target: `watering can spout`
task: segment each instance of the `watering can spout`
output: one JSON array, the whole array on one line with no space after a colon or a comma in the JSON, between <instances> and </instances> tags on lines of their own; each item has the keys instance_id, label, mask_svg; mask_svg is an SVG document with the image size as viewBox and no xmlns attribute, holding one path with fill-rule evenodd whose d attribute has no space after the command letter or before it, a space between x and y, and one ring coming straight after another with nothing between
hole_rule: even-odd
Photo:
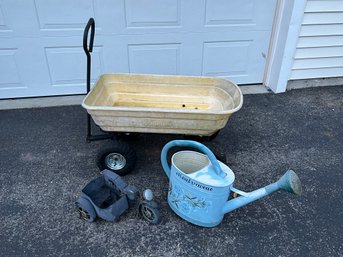
<instances>
[{"instance_id":1,"label":"watering can spout","mask_svg":"<svg viewBox=\"0 0 343 257\"><path fill-rule=\"evenodd\" d=\"M302 188L300 180L296 173L292 170L288 170L277 182L281 190L287 191L294 194L299 195L301 195L302 191Z\"/></svg>"},{"instance_id":2,"label":"watering can spout","mask_svg":"<svg viewBox=\"0 0 343 257\"><path fill-rule=\"evenodd\" d=\"M296 173L292 170L288 170L279 180L273 183L262 188L256 190L249 193L246 193L232 187L232 191L240 195L239 197L233 199L226 202L223 208L223 213L227 213L245 205L252 202L257 200L274 192L281 190L289 192L298 195L300 195L302 191L301 183L299 178Z\"/></svg>"}]
</instances>

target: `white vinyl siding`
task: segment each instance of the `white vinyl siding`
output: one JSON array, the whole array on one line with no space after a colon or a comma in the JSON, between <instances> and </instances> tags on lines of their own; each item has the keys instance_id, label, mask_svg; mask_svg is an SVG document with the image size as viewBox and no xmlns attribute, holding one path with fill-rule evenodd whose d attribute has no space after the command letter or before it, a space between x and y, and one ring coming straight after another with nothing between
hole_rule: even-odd
<instances>
[{"instance_id":1,"label":"white vinyl siding","mask_svg":"<svg viewBox=\"0 0 343 257\"><path fill-rule=\"evenodd\" d=\"M308 0L307 3L304 15L301 29L297 45L290 79L303 79L327 77L339 77L343 76L343 0L330 1L320 0Z\"/></svg>"}]
</instances>

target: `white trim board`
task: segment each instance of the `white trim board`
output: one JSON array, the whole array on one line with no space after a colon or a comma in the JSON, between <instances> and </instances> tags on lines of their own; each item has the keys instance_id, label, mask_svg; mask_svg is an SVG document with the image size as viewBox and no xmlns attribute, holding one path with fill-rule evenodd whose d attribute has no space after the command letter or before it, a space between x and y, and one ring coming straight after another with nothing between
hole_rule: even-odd
<instances>
[{"instance_id":1,"label":"white trim board","mask_svg":"<svg viewBox=\"0 0 343 257\"><path fill-rule=\"evenodd\" d=\"M274 92L277 93L285 92L287 87L287 83L290 77L293 63L293 59L303 18L307 0L278 0L274 21L273 29L267 61L264 75L263 84Z\"/></svg>"}]
</instances>

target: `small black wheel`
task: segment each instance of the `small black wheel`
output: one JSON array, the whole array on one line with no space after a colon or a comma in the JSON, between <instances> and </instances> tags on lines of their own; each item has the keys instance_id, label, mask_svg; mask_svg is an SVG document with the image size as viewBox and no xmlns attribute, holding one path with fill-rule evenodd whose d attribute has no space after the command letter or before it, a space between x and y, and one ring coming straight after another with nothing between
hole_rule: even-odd
<instances>
[{"instance_id":1,"label":"small black wheel","mask_svg":"<svg viewBox=\"0 0 343 257\"><path fill-rule=\"evenodd\" d=\"M76 204L79 214L79 218L86 221L91 222L95 221L96 215L94 208L88 200L84 198L80 197L77 201Z\"/></svg>"},{"instance_id":2,"label":"small black wheel","mask_svg":"<svg viewBox=\"0 0 343 257\"><path fill-rule=\"evenodd\" d=\"M98 158L98 166L100 170L107 169L112 171L119 175L125 175L131 172L135 166L136 162L136 154L133 148L128 144L122 141L114 141L110 146L102 150Z\"/></svg>"},{"instance_id":3,"label":"small black wheel","mask_svg":"<svg viewBox=\"0 0 343 257\"><path fill-rule=\"evenodd\" d=\"M139 210L140 214L142 215L145 220L146 220L151 224L158 224L160 220L160 215L159 211L155 208L151 207L148 203L142 203L141 205L140 203Z\"/></svg>"}]
</instances>

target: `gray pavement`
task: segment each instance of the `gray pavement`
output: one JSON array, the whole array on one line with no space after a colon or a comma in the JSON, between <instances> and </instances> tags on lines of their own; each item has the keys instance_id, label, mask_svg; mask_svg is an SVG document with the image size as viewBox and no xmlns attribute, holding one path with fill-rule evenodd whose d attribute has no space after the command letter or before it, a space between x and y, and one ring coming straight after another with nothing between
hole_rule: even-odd
<instances>
[{"instance_id":1,"label":"gray pavement","mask_svg":"<svg viewBox=\"0 0 343 257\"><path fill-rule=\"evenodd\" d=\"M219 149L225 152L227 162L236 174L236 187L249 191L273 182L288 168L294 168L303 182L303 194L300 198L282 191L227 214L219 226L211 229L194 226L182 220L171 211L166 202L168 181L161 167L159 158L161 149L168 141L180 138L176 135L142 135L139 139L130 142L136 149L139 159L135 171L124 178L127 182L136 186L141 190L148 187L154 190L157 200L161 203L162 222L154 227L142 220L134 208L115 223L98 220L90 224L79 219L73 203L84 185L99 173L96 163L97 154L109 141L85 143L86 123L85 111L79 106L8 110L0 111L0 183L0 251L2 256L294 256L343 256L343 204L342 197L343 131L343 86L296 90L281 94L245 95L242 109L234 115L215 140L207 144L210 148Z\"/></svg>"}]
</instances>

